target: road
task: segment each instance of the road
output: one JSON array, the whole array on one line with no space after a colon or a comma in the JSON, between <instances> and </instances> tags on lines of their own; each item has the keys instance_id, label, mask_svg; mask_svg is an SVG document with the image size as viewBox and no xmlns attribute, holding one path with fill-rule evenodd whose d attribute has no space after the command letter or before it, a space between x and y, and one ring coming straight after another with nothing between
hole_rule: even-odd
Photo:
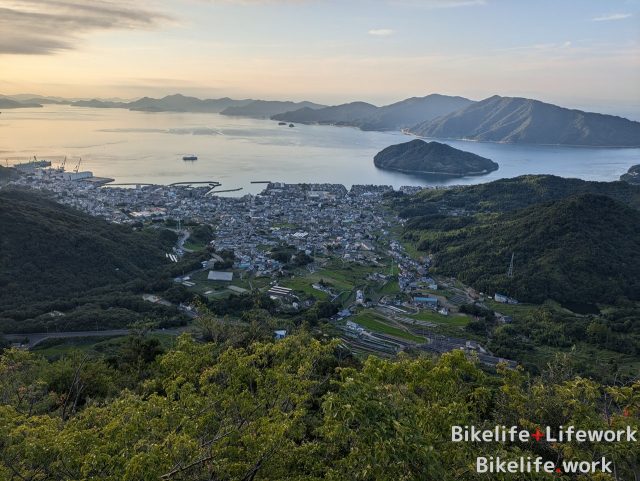
<instances>
[{"instance_id":1,"label":"road","mask_svg":"<svg viewBox=\"0 0 640 481\"><path fill-rule=\"evenodd\" d=\"M185 243L190 236L190 232L187 230L185 230L181 237L178 240L176 245L176 249L185 251L184 246Z\"/></svg>"},{"instance_id":2,"label":"road","mask_svg":"<svg viewBox=\"0 0 640 481\"><path fill-rule=\"evenodd\" d=\"M47 339L62 339L71 338L94 337L112 337L129 335L132 331L129 329L111 329L113 330L91 331L72 331L41 333L30 333L6 334L2 337L11 342L20 342L26 338L30 341L20 347L30 349ZM158 333L178 335L186 331L188 328L177 328L173 329L159 329L148 331L151 333Z\"/></svg>"}]
</instances>

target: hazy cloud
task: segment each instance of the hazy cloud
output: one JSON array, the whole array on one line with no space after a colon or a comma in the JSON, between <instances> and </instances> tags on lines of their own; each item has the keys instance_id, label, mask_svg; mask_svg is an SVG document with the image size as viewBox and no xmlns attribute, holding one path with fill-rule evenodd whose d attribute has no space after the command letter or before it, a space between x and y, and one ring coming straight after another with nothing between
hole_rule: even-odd
<instances>
[{"instance_id":1,"label":"hazy cloud","mask_svg":"<svg viewBox=\"0 0 640 481\"><path fill-rule=\"evenodd\" d=\"M94 0L90 2L82 0L6 0L0 7L0 54L51 54L58 51L74 49L82 35L93 31L116 29L152 28L162 21L168 20L167 16L142 6L145 2L125 2L118 0Z\"/></svg>"},{"instance_id":2,"label":"hazy cloud","mask_svg":"<svg viewBox=\"0 0 640 481\"><path fill-rule=\"evenodd\" d=\"M442 8L451 8L486 5L486 0L391 0L390 3L396 5L427 8L431 9Z\"/></svg>"},{"instance_id":3,"label":"hazy cloud","mask_svg":"<svg viewBox=\"0 0 640 481\"><path fill-rule=\"evenodd\" d=\"M368 34L374 36L385 37L390 36L394 34L394 30L390 29L372 29L368 31Z\"/></svg>"},{"instance_id":4,"label":"hazy cloud","mask_svg":"<svg viewBox=\"0 0 640 481\"><path fill-rule=\"evenodd\" d=\"M214 4L226 4L245 5L250 6L255 5L290 4L300 4L311 3L318 0L201 0L201 1Z\"/></svg>"},{"instance_id":5,"label":"hazy cloud","mask_svg":"<svg viewBox=\"0 0 640 481\"><path fill-rule=\"evenodd\" d=\"M592 18L592 21L609 21L620 20L628 18L632 16L632 14L628 13L613 13L615 14L610 14L596 17Z\"/></svg>"},{"instance_id":6,"label":"hazy cloud","mask_svg":"<svg viewBox=\"0 0 640 481\"><path fill-rule=\"evenodd\" d=\"M519 46L496 49L499 52L524 50L538 51L542 51L564 49L569 49L572 45L572 41L566 41L562 43L541 43L530 45Z\"/></svg>"}]
</instances>

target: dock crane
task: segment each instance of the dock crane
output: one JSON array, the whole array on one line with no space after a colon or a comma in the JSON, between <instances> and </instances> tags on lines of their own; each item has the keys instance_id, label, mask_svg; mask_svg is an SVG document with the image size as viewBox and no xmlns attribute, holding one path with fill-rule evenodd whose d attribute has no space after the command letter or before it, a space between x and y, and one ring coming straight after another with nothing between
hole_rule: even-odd
<instances>
[{"instance_id":1,"label":"dock crane","mask_svg":"<svg viewBox=\"0 0 640 481\"><path fill-rule=\"evenodd\" d=\"M77 164L76 165L75 170L74 168L74 173L78 173L80 167L81 161L82 163L82 158L80 157Z\"/></svg>"},{"instance_id":2,"label":"dock crane","mask_svg":"<svg viewBox=\"0 0 640 481\"><path fill-rule=\"evenodd\" d=\"M63 173L65 168L67 157L65 156L60 165L59 170Z\"/></svg>"}]
</instances>

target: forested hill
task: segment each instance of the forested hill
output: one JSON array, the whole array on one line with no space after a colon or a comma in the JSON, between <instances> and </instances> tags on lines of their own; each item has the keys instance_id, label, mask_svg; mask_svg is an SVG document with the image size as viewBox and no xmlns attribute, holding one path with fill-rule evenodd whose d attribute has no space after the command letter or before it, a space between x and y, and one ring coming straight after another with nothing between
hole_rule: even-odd
<instances>
[{"instance_id":1,"label":"forested hill","mask_svg":"<svg viewBox=\"0 0 640 481\"><path fill-rule=\"evenodd\" d=\"M0 285L0 311L10 308L29 306L33 302L62 297L79 297L89 289L124 282L135 278L148 279L152 270L166 264L165 252L170 249L175 239L175 233L165 230L154 232L134 232L131 227L112 224L81 212L61 205L39 194L21 190L6 189L0 190Z\"/></svg>"},{"instance_id":2,"label":"forested hill","mask_svg":"<svg viewBox=\"0 0 640 481\"><path fill-rule=\"evenodd\" d=\"M593 194L579 194L562 200L536 204L521 210L500 214L453 217L435 214L411 218L407 224L408 231L421 232L417 239L417 248L433 255L433 273L456 277L479 290L491 294L498 292L505 293L522 301L537 302L553 299L563 303L614 303L622 297L640 301L640 212L606 196ZM512 254L514 255L514 277L509 279L507 272Z\"/></svg>"},{"instance_id":3,"label":"forested hill","mask_svg":"<svg viewBox=\"0 0 640 481\"><path fill-rule=\"evenodd\" d=\"M550 175L526 175L518 177L501 179L482 184L441 189L426 189L412 197L400 197L396 202L401 215L406 218L442 212L460 211L469 213L482 212L502 212L524 208L537 203L562 199L572 195L591 193L605 195L634 208L640 208L640 186L621 182L597 182L566 178Z\"/></svg>"},{"instance_id":4,"label":"forested hill","mask_svg":"<svg viewBox=\"0 0 640 481\"><path fill-rule=\"evenodd\" d=\"M592 146L634 147L640 146L640 123L616 116L600 114L565 108L531 99L512 97L501 97L496 95L434 120L428 120L411 128L412 132L425 137L465 139L483 141L514 143Z\"/></svg>"},{"instance_id":5,"label":"forested hill","mask_svg":"<svg viewBox=\"0 0 640 481\"><path fill-rule=\"evenodd\" d=\"M436 94L432 94L424 97L413 97L395 103L380 107L364 102L355 102L313 110L308 108L285 112L271 117L274 120L302 123L315 123L357 127L363 130L397 130L413 126L418 123L437 118L468 106L473 103L470 99Z\"/></svg>"},{"instance_id":6,"label":"forested hill","mask_svg":"<svg viewBox=\"0 0 640 481\"><path fill-rule=\"evenodd\" d=\"M488 159L475 154L457 149L445 144L434 142L425 142L418 139L408 142L389 146L378 153L374 158L374 165L379 168L406 172L452 176L481 175L498 169L498 164Z\"/></svg>"}]
</instances>

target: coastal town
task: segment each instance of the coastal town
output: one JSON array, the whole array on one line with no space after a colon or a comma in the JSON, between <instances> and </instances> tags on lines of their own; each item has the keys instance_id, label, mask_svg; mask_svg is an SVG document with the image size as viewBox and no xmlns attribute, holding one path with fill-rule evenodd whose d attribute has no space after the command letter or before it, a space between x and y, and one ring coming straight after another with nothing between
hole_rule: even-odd
<instances>
[{"instance_id":1,"label":"coastal town","mask_svg":"<svg viewBox=\"0 0 640 481\"><path fill-rule=\"evenodd\" d=\"M242 295L254 288L260 289L281 305L284 312L300 312L322 299L337 305L331 323L346 345L358 352L392 355L407 349L441 352L462 348L492 366L504 360L493 356L461 329L468 318L459 312L459 305L483 300L481 296L451 279L435 279L429 274L430 258L410 255L397 234L402 221L385 206L385 197L395 191L391 186L353 185L350 189L338 184L291 184L268 182L260 194L229 197L218 195L220 184L108 186L88 175L70 175L62 169L27 164L10 184L48 192L54 200L114 223L155 226L171 225L181 236L173 252L167 253L168 262L175 261L196 246L188 242L191 225L210 225L213 233L204 245L211 254L211 260L202 262L202 268L179 277L175 281L201 295L216 297L233 294ZM422 187L401 187L400 192L411 195ZM232 260L224 267L221 255ZM500 322L509 322L508 316L499 315ZM284 249L287 255L274 255Z\"/></svg>"}]
</instances>

